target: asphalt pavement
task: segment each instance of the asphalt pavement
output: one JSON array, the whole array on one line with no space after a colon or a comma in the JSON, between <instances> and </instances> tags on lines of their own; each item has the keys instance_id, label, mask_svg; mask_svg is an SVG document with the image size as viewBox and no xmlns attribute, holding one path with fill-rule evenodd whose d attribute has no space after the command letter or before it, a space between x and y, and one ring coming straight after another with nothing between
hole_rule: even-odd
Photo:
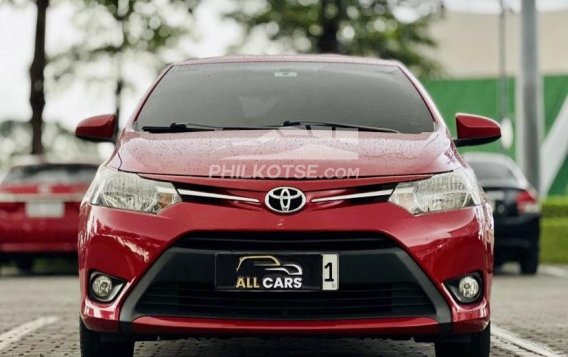
<instances>
[{"instance_id":1,"label":"asphalt pavement","mask_svg":"<svg viewBox=\"0 0 568 357\"><path fill-rule=\"evenodd\" d=\"M2 268L0 278L0 356L79 356L78 327L79 290L77 277L71 273L21 276L11 268ZM515 267L510 266L495 276L492 295L492 356L568 356L568 266L560 267L544 266L536 277L519 276ZM272 339L250 338L224 339L212 338L208 339L189 339L177 341L142 342L136 344L136 356L317 356L434 356L433 344L373 339L334 339L288 338Z\"/></svg>"}]
</instances>

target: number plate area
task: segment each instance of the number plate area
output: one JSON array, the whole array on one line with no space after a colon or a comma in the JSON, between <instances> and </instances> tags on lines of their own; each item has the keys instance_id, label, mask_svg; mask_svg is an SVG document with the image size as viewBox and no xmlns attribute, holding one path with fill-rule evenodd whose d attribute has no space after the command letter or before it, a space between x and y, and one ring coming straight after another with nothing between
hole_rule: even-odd
<instances>
[{"instance_id":1,"label":"number plate area","mask_svg":"<svg viewBox=\"0 0 568 357\"><path fill-rule=\"evenodd\" d=\"M215 260L215 285L217 290L244 291L305 291L338 290L339 284L338 254L306 253L292 254L242 253L217 253Z\"/></svg>"},{"instance_id":2,"label":"number plate area","mask_svg":"<svg viewBox=\"0 0 568 357\"><path fill-rule=\"evenodd\" d=\"M63 202L27 202L25 208L26 216L32 218L60 218L64 216L65 210L65 206Z\"/></svg>"}]
</instances>

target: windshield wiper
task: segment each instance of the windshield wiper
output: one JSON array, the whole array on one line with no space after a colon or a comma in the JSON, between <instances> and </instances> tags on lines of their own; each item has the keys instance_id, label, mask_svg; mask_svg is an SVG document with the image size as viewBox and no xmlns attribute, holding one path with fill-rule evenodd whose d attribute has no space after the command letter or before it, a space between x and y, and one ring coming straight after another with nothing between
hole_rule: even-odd
<instances>
[{"instance_id":1,"label":"windshield wiper","mask_svg":"<svg viewBox=\"0 0 568 357\"><path fill-rule=\"evenodd\" d=\"M400 133L398 130L386 128L367 126L353 124L339 123L326 122L314 121L284 121L282 124L283 127L302 126L306 126L309 130L311 126L324 126L333 128L337 128L358 129L364 131L386 132L389 133Z\"/></svg>"},{"instance_id":2,"label":"windshield wiper","mask_svg":"<svg viewBox=\"0 0 568 357\"><path fill-rule=\"evenodd\" d=\"M170 125L162 126L143 126L141 130L152 133L168 133L189 132L208 131L221 130L218 127L198 124L196 124L171 123Z\"/></svg>"},{"instance_id":3,"label":"windshield wiper","mask_svg":"<svg viewBox=\"0 0 568 357\"><path fill-rule=\"evenodd\" d=\"M168 126L143 126L141 130L153 133L172 133L187 132L210 131L235 130L268 130L273 129L278 127L276 126L259 126L255 127L251 126L230 126L224 127L208 125L192 123L173 123Z\"/></svg>"},{"instance_id":4,"label":"windshield wiper","mask_svg":"<svg viewBox=\"0 0 568 357\"><path fill-rule=\"evenodd\" d=\"M394 133L401 133L398 131L393 129L359 125L353 124L312 121L284 121L281 126L276 125L258 126L230 126L224 127L192 123L171 123L170 125L162 126L143 126L141 130L152 133L174 133L191 132L212 131L235 130L269 130L284 127L304 126L308 129L311 129L311 126L322 126L334 128L356 129L364 131L368 131Z\"/></svg>"}]
</instances>

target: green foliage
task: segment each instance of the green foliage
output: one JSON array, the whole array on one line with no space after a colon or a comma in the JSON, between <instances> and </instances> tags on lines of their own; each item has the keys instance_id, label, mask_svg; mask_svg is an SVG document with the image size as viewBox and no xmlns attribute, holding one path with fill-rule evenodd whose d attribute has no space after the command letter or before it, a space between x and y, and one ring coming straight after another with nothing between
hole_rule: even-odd
<instances>
[{"instance_id":1,"label":"green foliage","mask_svg":"<svg viewBox=\"0 0 568 357\"><path fill-rule=\"evenodd\" d=\"M264 31L271 40L277 41L290 50L302 53L336 53L369 56L376 56L386 59L395 59L407 64L417 75L431 77L441 74L441 68L437 62L424 56L423 49L434 48L436 44L427 31L429 25L439 13L432 10L439 1L422 1L421 5L429 2L431 9L412 21L405 22L398 19L395 15L396 8L406 1L372 0L263 0L262 6L251 6L251 1L240 1L236 10L227 15L243 25L248 35L245 41L258 30Z\"/></svg>"},{"instance_id":2,"label":"green foliage","mask_svg":"<svg viewBox=\"0 0 568 357\"><path fill-rule=\"evenodd\" d=\"M568 263L568 196L552 196L543 201L542 210L543 218L541 222L541 261L547 263Z\"/></svg>"},{"instance_id":3,"label":"green foliage","mask_svg":"<svg viewBox=\"0 0 568 357\"><path fill-rule=\"evenodd\" d=\"M548 198L543 202L542 211L543 217L548 218L562 218L568 220L568 197L564 196L553 196ZM568 234L567 237L568 240Z\"/></svg>"},{"instance_id":4,"label":"green foliage","mask_svg":"<svg viewBox=\"0 0 568 357\"><path fill-rule=\"evenodd\" d=\"M541 221L541 239L540 248L541 246L540 257L542 263L555 263L568 264L568 216L564 218L546 218Z\"/></svg>"}]
</instances>

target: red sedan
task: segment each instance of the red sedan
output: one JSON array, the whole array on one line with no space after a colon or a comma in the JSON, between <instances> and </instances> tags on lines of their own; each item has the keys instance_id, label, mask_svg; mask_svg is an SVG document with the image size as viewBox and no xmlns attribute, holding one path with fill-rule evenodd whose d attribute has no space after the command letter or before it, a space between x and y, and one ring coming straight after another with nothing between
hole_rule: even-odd
<instances>
[{"instance_id":1,"label":"red sedan","mask_svg":"<svg viewBox=\"0 0 568 357\"><path fill-rule=\"evenodd\" d=\"M101 167L81 207L79 254L81 298L81 350L83 356L132 356L134 341L216 335L233 336L271 335L396 337L436 342L437 356L488 356L490 343L490 298L493 263L493 220L490 206L471 169L456 150L456 146L484 144L500 138L500 127L490 119L464 114L457 115L458 137L453 140L437 109L417 80L400 63L339 56L271 56L263 57L233 57L193 60L172 65L160 76L118 138L114 155ZM81 121L75 133L85 139L115 141L116 116L102 115Z\"/></svg>"},{"instance_id":2,"label":"red sedan","mask_svg":"<svg viewBox=\"0 0 568 357\"><path fill-rule=\"evenodd\" d=\"M80 203L96 172L97 166L89 164L47 163L13 166L0 183L0 261L14 260L19 268L23 270L31 270L35 258L46 256L71 256L77 253L77 230Z\"/></svg>"}]
</instances>

